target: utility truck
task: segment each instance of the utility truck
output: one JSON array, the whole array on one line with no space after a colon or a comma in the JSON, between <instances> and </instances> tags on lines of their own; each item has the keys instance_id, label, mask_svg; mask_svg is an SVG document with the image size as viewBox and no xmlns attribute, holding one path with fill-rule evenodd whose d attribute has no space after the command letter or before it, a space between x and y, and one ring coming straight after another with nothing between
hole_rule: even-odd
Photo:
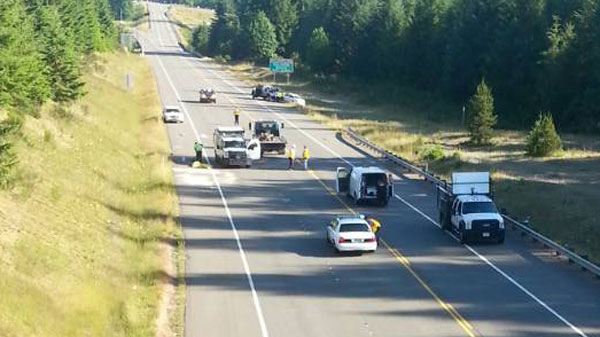
<instances>
[{"instance_id":1,"label":"utility truck","mask_svg":"<svg viewBox=\"0 0 600 337\"><path fill-rule=\"evenodd\" d=\"M386 206L391 198L394 194L391 174L387 175L385 171L378 167L371 166L369 167L353 167L349 169L344 167L338 167L336 173L336 189L338 193L345 193L357 204L364 202L371 203L381 206Z\"/></svg>"},{"instance_id":2,"label":"utility truck","mask_svg":"<svg viewBox=\"0 0 600 337\"><path fill-rule=\"evenodd\" d=\"M252 161L260 159L261 153L259 140L253 139L247 142L243 137L244 130L241 128L219 127L215 129L213 136L215 161L219 166L236 166L249 168L252 164Z\"/></svg>"},{"instance_id":3,"label":"utility truck","mask_svg":"<svg viewBox=\"0 0 600 337\"><path fill-rule=\"evenodd\" d=\"M505 224L492 199L490 172L454 172L452 176L451 183L438 186L437 191L437 204L439 211L439 219L442 229L456 233L461 243L466 243L476 241L491 241L499 243L503 243L505 239Z\"/></svg>"},{"instance_id":4,"label":"utility truck","mask_svg":"<svg viewBox=\"0 0 600 337\"><path fill-rule=\"evenodd\" d=\"M284 127L284 124L274 120L259 120L254 122L254 130L252 137L259 140L261 147L261 153L270 152L275 152L279 154L285 154L285 150L287 142L285 138L281 135L281 131ZM249 123L249 129L252 130L252 123Z\"/></svg>"}]
</instances>

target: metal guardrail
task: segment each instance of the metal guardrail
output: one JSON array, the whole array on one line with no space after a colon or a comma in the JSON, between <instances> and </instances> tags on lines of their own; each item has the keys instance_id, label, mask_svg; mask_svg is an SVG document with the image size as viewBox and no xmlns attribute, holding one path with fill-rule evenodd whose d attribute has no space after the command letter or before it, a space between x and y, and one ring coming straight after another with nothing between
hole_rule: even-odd
<instances>
[{"instance_id":1,"label":"metal guardrail","mask_svg":"<svg viewBox=\"0 0 600 337\"><path fill-rule=\"evenodd\" d=\"M502 214L503 218L516 229L520 230L523 235L527 235L536 241L553 250L558 255L562 255L568 258L569 262L579 265L582 269L590 272L600 279L600 267L569 249L557 243L545 236L537 232L528 226L514 219L507 215ZM367 139L359 135L350 129L343 129L343 132L359 144L381 154L383 158L403 167L405 169L421 176L426 180L438 186L444 187L447 186L447 182L431 173L414 165L395 154L376 145Z\"/></svg>"}]
</instances>

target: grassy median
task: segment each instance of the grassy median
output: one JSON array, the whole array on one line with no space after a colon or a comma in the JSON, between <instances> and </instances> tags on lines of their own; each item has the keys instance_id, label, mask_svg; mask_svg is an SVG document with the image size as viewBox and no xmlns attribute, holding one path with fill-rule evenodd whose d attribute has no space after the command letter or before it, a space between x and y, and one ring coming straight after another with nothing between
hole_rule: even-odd
<instances>
[{"instance_id":1,"label":"grassy median","mask_svg":"<svg viewBox=\"0 0 600 337\"><path fill-rule=\"evenodd\" d=\"M19 158L18 175L11 190L0 191L0 261L3 270L0 279L0 334L7 337L46 336L168 336L173 334L169 326L178 326L177 322L157 323L160 311L164 311L171 301L163 296L166 288L177 281L177 242L181 235L176 223L177 203L168 156L170 152L164 128L160 120L160 107L155 82L149 65L138 56L117 53L97 57L85 76L87 95L78 103L70 107L46 106L39 119L27 118L16 147ZM129 91L125 87L125 74L132 74L134 86Z\"/></svg>"}]
</instances>

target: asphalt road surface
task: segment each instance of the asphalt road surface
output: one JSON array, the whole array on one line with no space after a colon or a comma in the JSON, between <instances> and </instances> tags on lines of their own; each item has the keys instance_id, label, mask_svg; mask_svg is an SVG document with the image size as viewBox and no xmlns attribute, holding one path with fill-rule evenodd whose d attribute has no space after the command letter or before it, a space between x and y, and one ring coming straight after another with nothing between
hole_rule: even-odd
<instances>
[{"instance_id":1,"label":"asphalt road surface","mask_svg":"<svg viewBox=\"0 0 600 337\"><path fill-rule=\"evenodd\" d=\"M251 100L249 87L236 79L210 60L194 57L179 48L173 26L165 15L166 5L150 3L151 31L139 34L146 56L153 66L163 105L180 104L186 115L186 123L166 125L172 150L173 170L179 198L181 221L185 232L187 293L185 336L287 337L304 336L532 336L600 336L600 281L548 253L542 248L509 231L505 245L461 245L451 235L440 230L436 222L435 192L431 185L396 173L395 197L387 208L353 207L346 198L333 195L335 167L355 165L385 165L347 144L331 130L293 109L280 104ZM194 140L200 138L206 146L207 160L213 162L212 133L217 125L233 125L233 109L236 105L242 109L241 126L255 119L277 119L285 123L284 135L300 150L306 144L312 155L309 172L299 168L288 171L285 156L268 156L255 163L251 169L191 169ZM373 214L382 221L384 244L373 254L339 256L325 240L325 224L336 215L353 211ZM199 104L198 89L212 86L218 94L218 104Z\"/></svg>"}]
</instances>

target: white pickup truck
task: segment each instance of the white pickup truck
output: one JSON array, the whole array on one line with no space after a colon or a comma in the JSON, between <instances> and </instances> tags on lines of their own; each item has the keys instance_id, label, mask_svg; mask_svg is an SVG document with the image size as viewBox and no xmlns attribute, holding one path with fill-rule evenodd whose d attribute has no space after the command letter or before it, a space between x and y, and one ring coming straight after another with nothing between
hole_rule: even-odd
<instances>
[{"instance_id":1,"label":"white pickup truck","mask_svg":"<svg viewBox=\"0 0 600 337\"><path fill-rule=\"evenodd\" d=\"M491 181L489 172L458 172L452 174L452 180L450 184L445 186L438 186L438 200L439 218L442 229L455 232L458 236L461 243L476 241L493 241L499 243L503 243L505 239L505 227L504 220L498 211L491 197Z\"/></svg>"}]
</instances>

